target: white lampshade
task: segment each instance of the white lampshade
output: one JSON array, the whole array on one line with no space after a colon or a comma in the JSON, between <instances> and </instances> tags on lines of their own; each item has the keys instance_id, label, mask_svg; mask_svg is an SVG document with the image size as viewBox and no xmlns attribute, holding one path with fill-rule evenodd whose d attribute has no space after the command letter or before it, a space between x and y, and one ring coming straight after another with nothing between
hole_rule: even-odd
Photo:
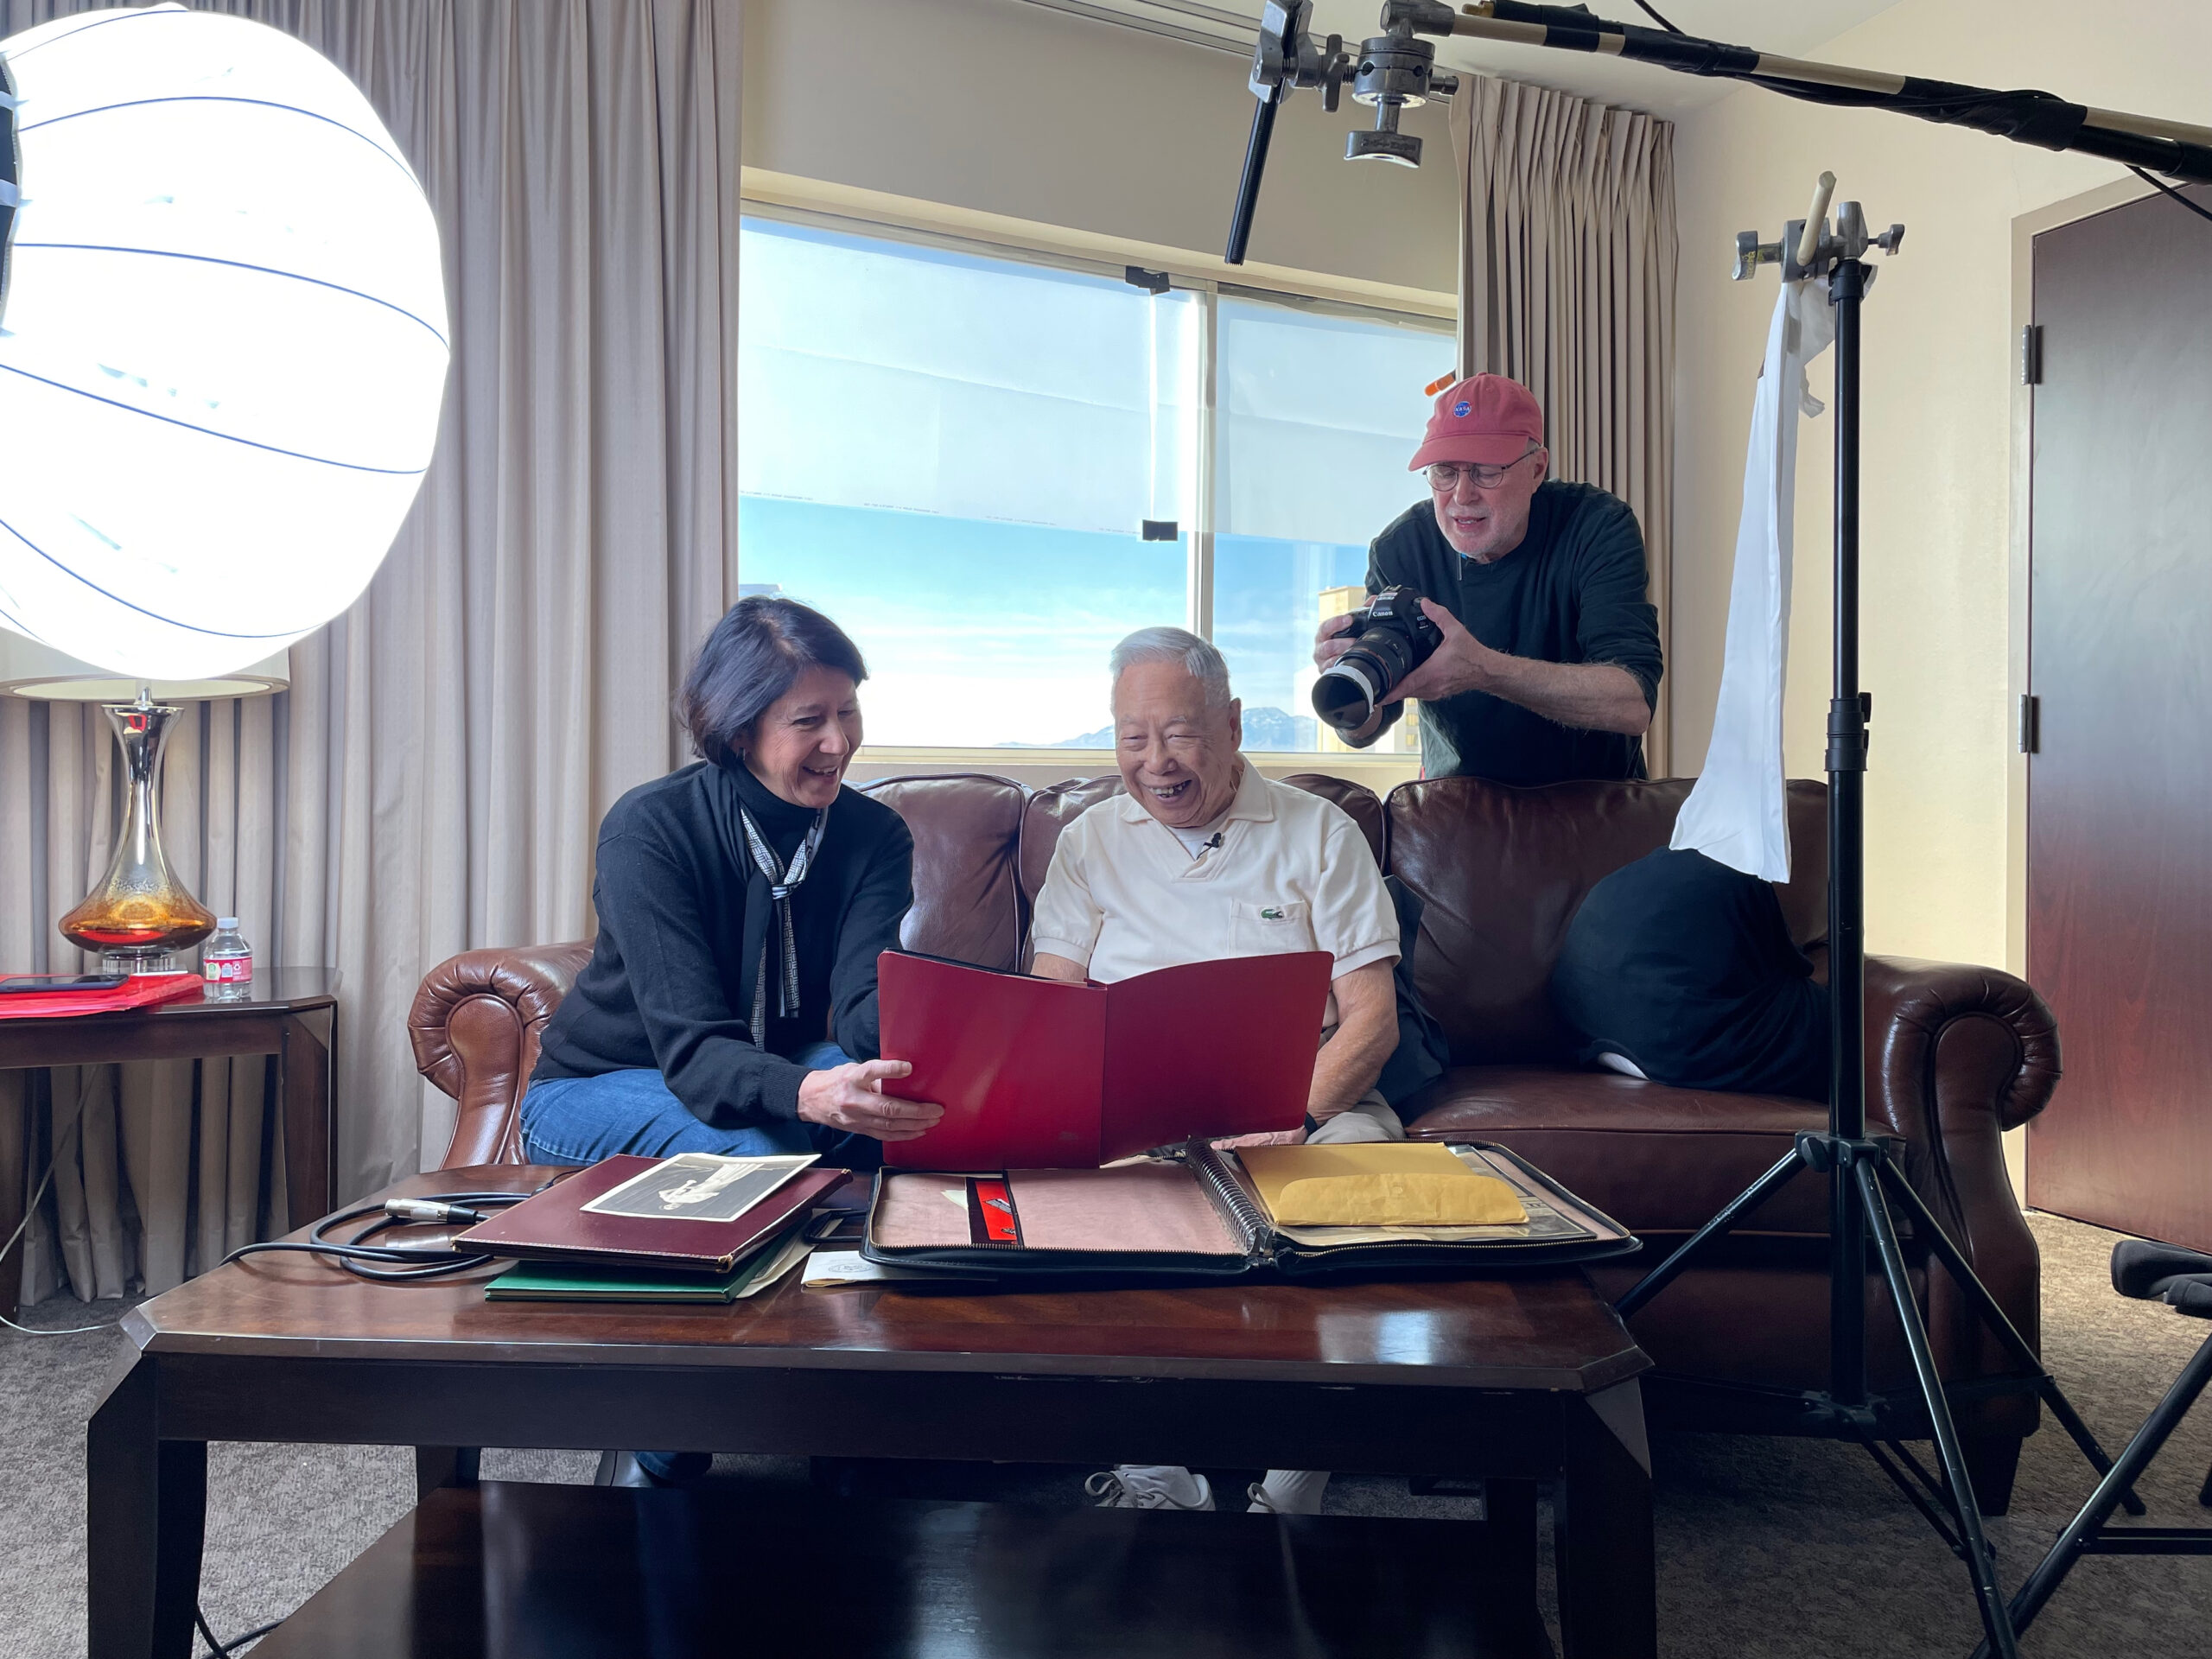
<instances>
[{"instance_id":1,"label":"white lampshade","mask_svg":"<svg viewBox=\"0 0 2212 1659\"><path fill-rule=\"evenodd\" d=\"M340 613L361 593L389 547L430 461L449 356L437 229L416 175L359 90L329 61L288 34L236 17L165 6L77 14L0 41L19 100L20 193L0 332L0 623L70 657L137 681L198 682L263 661Z\"/></svg>"},{"instance_id":2,"label":"white lampshade","mask_svg":"<svg viewBox=\"0 0 2212 1659\"><path fill-rule=\"evenodd\" d=\"M134 701L143 688L156 703L168 703L268 695L289 689L289 652L280 652L258 663L217 677L184 680L139 680L105 671L4 630L0 630L0 694L47 701L119 702Z\"/></svg>"}]
</instances>

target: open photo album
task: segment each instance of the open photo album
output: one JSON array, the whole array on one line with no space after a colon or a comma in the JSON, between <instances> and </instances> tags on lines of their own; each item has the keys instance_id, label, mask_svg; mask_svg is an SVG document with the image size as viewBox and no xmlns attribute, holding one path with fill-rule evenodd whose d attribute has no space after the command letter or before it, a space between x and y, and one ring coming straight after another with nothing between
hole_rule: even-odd
<instances>
[{"instance_id":1,"label":"open photo album","mask_svg":"<svg viewBox=\"0 0 2212 1659\"><path fill-rule=\"evenodd\" d=\"M1076 1275L1299 1278L1377 1268L1494 1268L1586 1261L1636 1251L1639 1240L1505 1148L1486 1143L1402 1143L1230 1149L1195 1141L1169 1154L1094 1169L1030 1169L964 1174L887 1169L878 1175L861 1253L871 1262L989 1276Z\"/></svg>"}]
</instances>

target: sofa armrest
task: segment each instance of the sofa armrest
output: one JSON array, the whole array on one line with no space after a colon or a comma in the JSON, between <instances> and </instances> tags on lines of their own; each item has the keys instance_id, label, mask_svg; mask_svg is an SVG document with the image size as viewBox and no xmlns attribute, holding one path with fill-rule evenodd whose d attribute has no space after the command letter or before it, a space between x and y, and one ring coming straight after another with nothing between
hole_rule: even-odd
<instances>
[{"instance_id":1,"label":"sofa armrest","mask_svg":"<svg viewBox=\"0 0 2212 1659\"><path fill-rule=\"evenodd\" d=\"M2001 1134L2028 1122L2046 1106L2060 1075L2059 1035L2049 1007L2031 988L2012 975L1986 968L1870 956L1866 962L1868 1113L1872 1124L1885 1123L1909 1144L1907 1171L1913 1185L2028 1342L2038 1344L2039 1259L2005 1167ZM1928 1305L1931 1334L1948 1376L2012 1370L2002 1347L1984 1331L1946 1273L1930 1268ZM2035 1417L2032 1401L1989 1402L1994 1417Z\"/></svg>"},{"instance_id":2,"label":"sofa armrest","mask_svg":"<svg viewBox=\"0 0 2212 1659\"><path fill-rule=\"evenodd\" d=\"M2061 1074L2058 1032L2050 1010L2033 988L2012 975L1993 969L1872 956L1866 963L1870 1111L1881 1101L1923 1101L1940 1113L1945 1107L1990 1114L2000 1131L2018 1128L2037 1115L2048 1103ZM1891 1119L1899 1132L1912 1136L1915 1124Z\"/></svg>"},{"instance_id":3,"label":"sofa armrest","mask_svg":"<svg viewBox=\"0 0 2212 1659\"><path fill-rule=\"evenodd\" d=\"M537 1058L540 1033L590 956L593 946L587 941L544 945L471 950L451 957L424 976L409 1014L409 1033L419 1072L460 1104L453 1135L440 1168L522 1160L518 1108Z\"/></svg>"}]
</instances>

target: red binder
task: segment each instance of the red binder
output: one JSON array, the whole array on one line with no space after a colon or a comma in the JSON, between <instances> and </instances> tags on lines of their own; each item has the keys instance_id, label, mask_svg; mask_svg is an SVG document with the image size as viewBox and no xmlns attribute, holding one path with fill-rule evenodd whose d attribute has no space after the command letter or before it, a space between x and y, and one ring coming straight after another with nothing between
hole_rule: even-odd
<instances>
[{"instance_id":1,"label":"red binder","mask_svg":"<svg viewBox=\"0 0 2212 1659\"><path fill-rule=\"evenodd\" d=\"M728 1221L641 1217L588 1211L582 1207L661 1160L619 1154L565 1179L458 1236L455 1249L534 1260L728 1273L741 1257L774 1235L849 1178L843 1169L804 1170L738 1217Z\"/></svg>"},{"instance_id":2,"label":"red binder","mask_svg":"<svg viewBox=\"0 0 2212 1659\"><path fill-rule=\"evenodd\" d=\"M946 1170L1087 1167L1191 1138L1291 1129L1303 1122L1334 959L1327 951L1194 962L1112 983L1073 984L983 969L919 956L886 951L879 960L882 1056L912 1063L912 1073L886 1086L899 1096L938 1102L946 1116L923 1136L884 1146L890 1166Z\"/></svg>"}]
</instances>

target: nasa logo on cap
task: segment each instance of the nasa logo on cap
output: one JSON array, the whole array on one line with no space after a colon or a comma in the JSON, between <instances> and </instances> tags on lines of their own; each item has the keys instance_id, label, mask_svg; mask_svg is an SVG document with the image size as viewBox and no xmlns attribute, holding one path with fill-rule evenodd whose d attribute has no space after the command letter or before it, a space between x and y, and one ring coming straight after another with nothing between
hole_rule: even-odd
<instances>
[{"instance_id":1,"label":"nasa logo on cap","mask_svg":"<svg viewBox=\"0 0 2212 1659\"><path fill-rule=\"evenodd\" d=\"M1463 418L1468 416L1471 410L1471 402L1463 399L1453 405L1452 413L1455 417Z\"/></svg>"}]
</instances>

